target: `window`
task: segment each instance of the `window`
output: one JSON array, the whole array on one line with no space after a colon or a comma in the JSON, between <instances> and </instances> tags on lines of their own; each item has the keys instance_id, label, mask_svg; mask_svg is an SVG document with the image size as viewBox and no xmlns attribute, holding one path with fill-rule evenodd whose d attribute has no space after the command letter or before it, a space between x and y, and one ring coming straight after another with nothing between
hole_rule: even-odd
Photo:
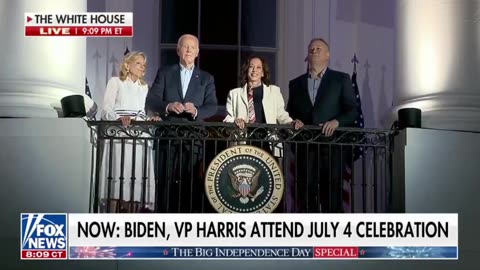
<instances>
[{"instance_id":1,"label":"window","mask_svg":"<svg viewBox=\"0 0 480 270\"><path fill-rule=\"evenodd\" d=\"M161 27L160 62L162 66L178 63L178 58L176 54L176 42L181 35L188 33L196 35L200 41L200 53L197 61L197 65L214 76L219 104L224 105L229 90L239 86L239 80L241 66L247 57L253 54L265 57L270 67L272 82L275 83L275 70L277 54L277 36L276 29L277 11L276 0L183 0L163 0L161 7Z\"/></svg>"},{"instance_id":2,"label":"window","mask_svg":"<svg viewBox=\"0 0 480 270\"><path fill-rule=\"evenodd\" d=\"M160 6L161 8L161 43L176 43L179 37L178 33L190 33L196 35L198 34L197 24L198 20L197 18L198 10L198 0L164 0Z\"/></svg>"}]
</instances>

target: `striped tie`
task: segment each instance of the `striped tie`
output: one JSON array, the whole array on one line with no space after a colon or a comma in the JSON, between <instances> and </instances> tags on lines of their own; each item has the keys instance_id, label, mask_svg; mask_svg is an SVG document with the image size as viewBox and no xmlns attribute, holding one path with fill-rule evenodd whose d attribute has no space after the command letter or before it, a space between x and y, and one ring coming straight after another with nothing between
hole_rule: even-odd
<instances>
[{"instance_id":1,"label":"striped tie","mask_svg":"<svg viewBox=\"0 0 480 270\"><path fill-rule=\"evenodd\" d=\"M255 112L254 107L253 92L253 88L250 88L248 91L248 111L249 123L254 123L256 120Z\"/></svg>"}]
</instances>

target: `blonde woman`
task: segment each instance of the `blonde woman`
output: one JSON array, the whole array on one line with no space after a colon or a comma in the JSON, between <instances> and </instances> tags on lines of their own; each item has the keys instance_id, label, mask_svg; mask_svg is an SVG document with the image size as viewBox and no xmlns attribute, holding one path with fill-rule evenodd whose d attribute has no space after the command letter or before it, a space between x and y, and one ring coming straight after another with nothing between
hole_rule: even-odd
<instances>
[{"instance_id":1,"label":"blonde woman","mask_svg":"<svg viewBox=\"0 0 480 270\"><path fill-rule=\"evenodd\" d=\"M120 120L124 126L129 126L132 120L142 120L146 119L145 109L145 101L148 90L148 86L144 79L146 68L146 57L144 53L140 52L129 52L124 58L120 68L119 76L111 78L108 83L106 89L103 108L101 112L101 116L102 120ZM154 120L161 120L157 116Z\"/></svg>"},{"instance_id":2,"label":"blonde woman","mask_svg":"<svg viewBox=\"0 0 480 270\"><path fill-rule=\"evenodd\" d=\"M124 148L123 174L124 180L120 180L121 170L121 143L115 140L112 157L114 166L111 173L113 179L110 184L110 190L111 206L115 208L110 211L137 212L139 204L144 198L148 208L153 208L154 204L155 191L151 146L151 144L145 144L143 140L136 141L135 150L130 140L126 140L125 149ZM118 77L112 77L109 81L106 88L101 115L101 119L113 121L117 120L121 121L123 126L128 128L131 124L132 120L147 120L146 114L144 109L148 86L144 79L146 68L146 55L141 52L137 52L133 51L124 56ZM101 184L103 188L101 193L106 198L108 194L108 168L110 153L109 145L107 141L105 149L103 167L106 179ZM131 187L133 187L133 191L134 209L125 209L131 201ZM122 181L123 183L123 190L120 202L120 186ZM144 149L145 145L149 148L147 152L147 159L144 158L145 153ZM143 193L143 181L146 176L146 189ZM148 120L160 121L159 116ZM147 174L143 176L144 166L147 168ZM132 162L132 158L135 153L135 163ZM143 164L146 159L147 163ZM117 203L112 204L112 201ZM132 186L132 179L134 183Z\"/></svg>"}]
</instances>

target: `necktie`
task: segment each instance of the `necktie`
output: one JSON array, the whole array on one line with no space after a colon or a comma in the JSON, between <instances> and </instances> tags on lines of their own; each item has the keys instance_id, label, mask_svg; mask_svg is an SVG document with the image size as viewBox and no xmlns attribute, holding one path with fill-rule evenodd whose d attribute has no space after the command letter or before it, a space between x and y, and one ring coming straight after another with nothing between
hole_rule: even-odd
<instances>
[{"instance_id":1,"label":"necktie","mask_svg":"<svg viewBox=\"0 0 480 270\"><path fill-rule=\"evenodd\" d=\"M253 94L253 88L250 88L248 91L248 111L249 123L254 123L256 120L254 105Z\"/></svg>"}]
</instances>

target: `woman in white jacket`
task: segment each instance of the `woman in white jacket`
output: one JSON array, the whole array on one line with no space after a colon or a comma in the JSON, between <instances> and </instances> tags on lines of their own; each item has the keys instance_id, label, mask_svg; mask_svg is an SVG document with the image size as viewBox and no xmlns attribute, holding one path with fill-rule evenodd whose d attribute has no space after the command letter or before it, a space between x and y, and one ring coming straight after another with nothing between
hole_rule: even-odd
<instances>
[{"instance_id":1,"label":"woman in white jacket","mask_svg":"<svg viewBox=\"0 0 480 270\"><path fill-rule=\"evenodd\" d=\"M289 124L292 124L295 129L303 128L303 123L299 120L293 120L285 109L285 103L279 87L270 83L270 75L268 65L262 57L256 56L251 56L243 66L241 75L243 87L233 89L229 92L226 105L227 115L223 122L233 122L238 126L243 129L247 123ZM274 151L275 156L280 156L282 155Z\"/></svg>"},{"instance_id":2,"label":"woman in white jacket","mask_svg":"<svg viewBox=\"0 0 480 270\"><path fill-rule=\"evenodd\" d=\"M152 145L147 139L147 143L143 140L138 140L134 148L132 144L132 140L126 140L123 151L120 140L115 140L111 151L108 141L105 147L103 169L105 180L101 182L101 193L105 199L109 193L111 202L117 202L117 205L112 205L116 211L125 211L136 212L140 210L136 208L143 200L147 204L144 206L153 210L155 197L155 188L152 157ZM144 78L146 67L146 55L141 52L137 52L133 51L125 55L120 67L119 77L112 77L108 82L105 93L101 115L102 120L121 121L122 125L127 129L132 125L132 120L139 121L147 120L160 121L160 117L156 117L147 119L144 109L146 96L148 91L148 86ZM108 171L109 157L112 157L112 172ZM134 209L124 209L125 205L130 203L134 204ZM121 154L124 154L123 167L121 163ZM123 182L123 192L120 192L120 186ZM131 160L135 153L135 163ZM146 166L146 175L144 175L144 169ZM120 179L122 174L124 179ZM147 151L143 148L148 147ZM110 185L110 191L107 189ZM147 158L144 157L146 152Z\"/></svg>"}]
</instances>

